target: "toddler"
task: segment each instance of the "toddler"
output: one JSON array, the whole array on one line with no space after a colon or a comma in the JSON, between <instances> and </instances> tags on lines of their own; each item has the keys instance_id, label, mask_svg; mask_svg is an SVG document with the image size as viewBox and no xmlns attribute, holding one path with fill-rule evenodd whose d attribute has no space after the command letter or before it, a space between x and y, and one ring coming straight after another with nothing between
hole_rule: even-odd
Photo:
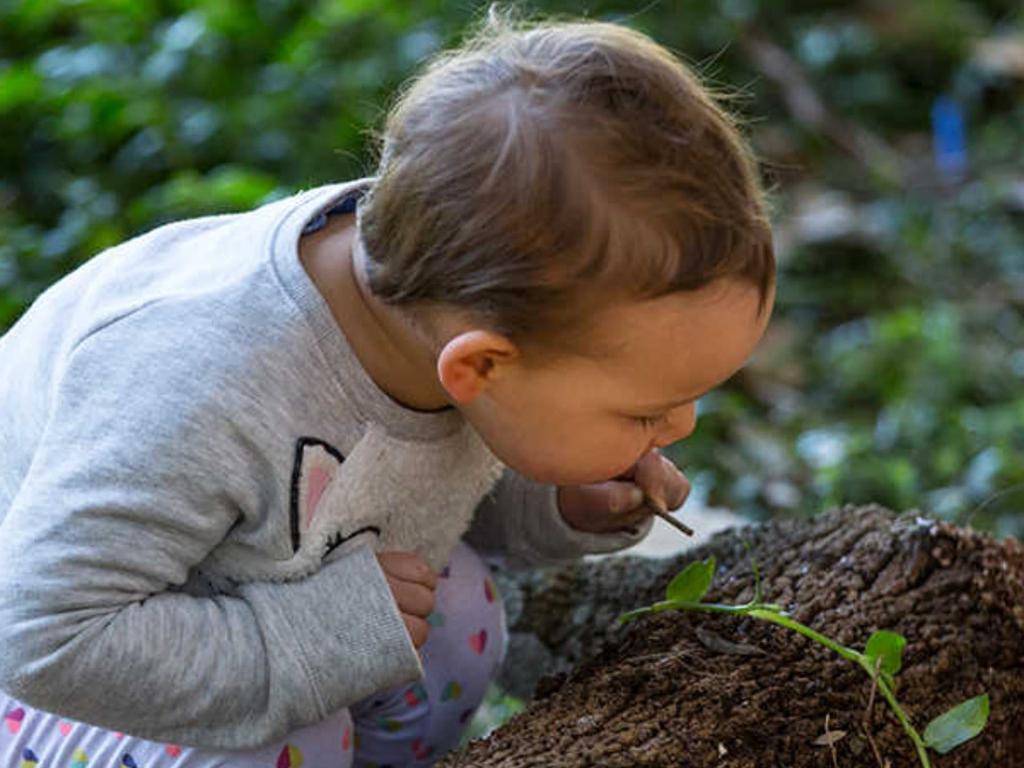
<instances>
[{"instance_id":1,"label":"toddler","mask_svg":"<svg viewBox=\"0 0 1024 768\"><path fill-rule=\"evenodd\" d=\"M657 450L694 430L695 400L738 370L763 335L773 299L774 253L755 161L733 122L683 64L648 38L621 26L588 21L519 25L497 19L459 49L442 54L405 90L387 120L375 176L312 189L252 211L170 223L100 254L44 292L0 341L0 763L5 766L252 767L427 765L456 744L503 659L505 620L487 565L538 566L627 547L642 539L652 524L644 496L673 508L683 503L689 484Z\"/></svg>"}]
</instances>

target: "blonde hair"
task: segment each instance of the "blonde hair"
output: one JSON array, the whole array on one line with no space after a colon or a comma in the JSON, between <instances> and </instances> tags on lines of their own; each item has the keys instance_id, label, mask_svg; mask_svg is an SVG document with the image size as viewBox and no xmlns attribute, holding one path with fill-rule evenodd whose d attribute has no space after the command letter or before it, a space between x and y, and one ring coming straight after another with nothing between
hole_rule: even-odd
<instances>
[{"instance_id":1,"label":"blonde hair","mask_svg":"<svg viewBox=\"0 0 1024 768\"><path fill-rule=\"evenodd\" d=\"M413 308L455 306L520 343L551 347L569 343L590 309L614 298L649 298L698 289L721 277L740 277L759 286L763 305L775 277L772 238L756 162L732 118L683 62L643 34L615 24L585 21L528 24L492 13L484 26L459 48L442 53L400 95L385 121L377 179L360 206L359 221L371 290L386 303Z\"/></svg>"}]
</instances>

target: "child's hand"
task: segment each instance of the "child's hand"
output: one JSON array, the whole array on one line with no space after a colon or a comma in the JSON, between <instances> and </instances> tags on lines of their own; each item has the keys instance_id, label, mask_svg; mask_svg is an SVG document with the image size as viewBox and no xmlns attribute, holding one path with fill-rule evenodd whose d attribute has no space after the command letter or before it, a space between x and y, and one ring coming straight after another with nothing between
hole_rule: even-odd
<instances>
[{"instance_id":1,"label":"child's hand","mask_svg":"<svg viewBox=\"0 0 1024 768\"><path fill-rule=\"evenodd\" d=\"M434 608L434 593L437 583L437 576L424 559L418 555L410 552L383 552L376 555L381 567L384 572L409 634L415 647L419 648L427 639L429 628L426 618Z\"/></svg>"},{"instance_id":2,"label":"child's hand","mask_svg":"<svg viewBox=\"0 0 1024 768\"><path fill-rule=\"evenodd\" d=\"M598 533L612 532L634 526L646 520L653 513L644 503L644 495L664 504L669 511L682 505L690 491L690 483L678 468L655 448L626 472L612 480L600 483L575 486L563 486L558 488L558 505L562 516L571 527L579 530Z\"/></svg>"}]
</instances>

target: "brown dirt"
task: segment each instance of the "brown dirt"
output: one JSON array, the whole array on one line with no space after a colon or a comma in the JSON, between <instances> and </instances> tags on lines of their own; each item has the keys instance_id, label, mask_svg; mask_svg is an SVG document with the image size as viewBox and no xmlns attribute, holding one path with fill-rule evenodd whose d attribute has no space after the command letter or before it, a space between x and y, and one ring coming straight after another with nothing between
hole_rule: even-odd
<instances>
[{"instance_id":1,"label":"brown dirt","mask_svg":"<svg viewBox=\"0 0 1024 768\"><path fill-rule=\"evenodd\" d=\"M608 636L607 648L569 674L543 679L530 708L488 737L445 759L440 766L712 766L716 768L842 768L920 765L910 742L880 697L864 720L872 685L863 671L824 648L785 629L747 618L669 611L644 618ZM1018 541L998 541L975 532L874 508L847 508L807 521L784 521L741 531L761 566L767 599L785 606L797 620L858 649L875 629L888 628L907 637L903 669L898 676L898 697L920 732L931 718L965 699L987 691L992 702L988 727L981 735L945 756L931 753L933 768L1024 766L1024 546ZM753 582L746 551L736 533L730 533L668 565L656 579L636 590L638 606L657 598L682 562L715 554L720 564L708 600L739 603L750 598ZM812 743L824 733L826 714L831 728L847 732L835 745L835 763L828 747ZM723 651L721 640L756 647L755 656Z\"/></svg>"}]
</instances>

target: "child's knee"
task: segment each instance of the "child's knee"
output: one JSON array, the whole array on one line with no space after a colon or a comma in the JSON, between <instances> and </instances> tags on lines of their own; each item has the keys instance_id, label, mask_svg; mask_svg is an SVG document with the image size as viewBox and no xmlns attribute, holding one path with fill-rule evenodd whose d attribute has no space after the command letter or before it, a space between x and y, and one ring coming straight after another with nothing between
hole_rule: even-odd
<instances>
[{"instance_id":1,"label":"child's knee","mask_svg":"<svg viewBox=\"0 0 1024 768\"><path fill-rule=\"evenodd\" d=\"M421 650L425 666L438 656L449 660L463 656L471 662L486 660L493 676L503 659L507 642L504 607L489 568L469 546L460 542L453 551L448 563L441 571L435 598L435 610L428 618L431 629L427 642Z\"/></svg>"},{"instance_id":2,"label":"child's knee","mask_svg":"<svg viewBox=\"0 0 1024 768\"><path fill-rule=\"evenodd\" d=\"M381 694L354 707L358 735L360 763L420 765L455 747L500 666L507 641L503 606L489 570L476 553L466 545L459 543L439 577L434 611L428 619L432 630L421 650L425 675L422 681Z\"/></svg>"},{"instance_id":3,"label":"child's knee","mask_svg":"<svg viewBox=\"0 0 1024 768\"><path fill-rule=\"evenodd\" d=\"M447 748L454 745L483 698L501 665L507 644L507 634L503 604L487 566L474 551L461 543L453 553L446 571L442 571L436 610L429 620L434 626L421 652L425 673L424 686L431 702L431 742Z\"/></svg>"},{"instance_id":4,"label":"child's knee","mask_svg":"<svg viewBox=\"0 0 1024 768\"><path fill-rule=\"evenodd\" d=\"M355 732L353 719L348 709L342 709L321 722L294 731L288 735L284 742L265 749L245 754L241 762L225 764L231 768L253 768L273 765L279 768L298 768L302 766L330 765L334 768L349 768L354 764L355 746Z\"/></svg>"}]
</instances>

